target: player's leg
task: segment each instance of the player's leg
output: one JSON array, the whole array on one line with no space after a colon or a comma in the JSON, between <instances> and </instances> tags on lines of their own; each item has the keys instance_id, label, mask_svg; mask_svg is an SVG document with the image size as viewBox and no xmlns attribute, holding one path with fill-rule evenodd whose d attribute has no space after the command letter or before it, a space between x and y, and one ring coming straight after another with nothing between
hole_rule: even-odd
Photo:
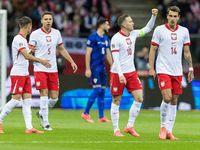
<instances>
[{"instance_id":1,"label":"player's leg","mask_svg":"<svg viewBox=\"0 0 200 150\"><path fill-rule=\"evenodd\" d=\"M84 113L81 114L83 115L81 115L83 119L85 119L87 122L92 123L94 122L91 118L89 114L89 112L92 106L95 101L95 100L101 92L101 85L93 85L93 91L89 97L86 107Z\"/></svg>"},{"instance_id":2,"label":"player's leg","mask_svg":"<svg viewBox=\"0 0 200 150\"><path fill-rule=\"evenodd\" d=\"M48 102L49 104L48 95L48 87L47 83L48 77L47 73L43 72L34 72L34 76L35 80L36 89L40 91L40 109L37 113L36 115L37 115L40 120L40 124L43 128L47 126L48 124L49 126L48 117Z\"/></svg>"},{"instance_id":3,"label":"player's leg","mask_svg":"<svg viewBox=\"0 0 200 150\"><path fill-rule=\"evenodd\" d=\"M134 99L134 101L129 111L129 118L128 123L124 130L125 130L125 132L129 133L134 136L138 136L136 137L140 136L140 135L136 133L133 127L134 125L134 123L140 111L141 106L143 101L143 91L141 90L134 90L136 91L132 91L131 94L133 95Z\"/></svg>"},{"instance_id":4,"label":"player's leg","mask_svg":"<svg viewBox=\"0 0 200 150\"><path fill-rule=\"evenodd\" d=\"M50 96L48 106L49 108L53 108L57 102L58 101L59 89L59 81L58 74L57 72L55 73L51 73L47 74L49 75L48 79L48 83L49 95Z\"/></svg>"},{"instance_id":5,"label":"player's leg","mask_svg":"<svg viewBox=\"0 0 200 150\"><path fill-rule=\"evenodd\" d=\"M0 133L4 133L2 129L2 123L5 117L11 112L14 107L18 105L21 98L21 94L13 94L12 97L12 99L4 105L3 109L2 110L0 116Z\"/></svg>"},{"instance_id":6,"label":"player's leg","mask_svg":"<svg viewBox=\"0 0 200 150\"><path fill-rule=\"evenodd\" d=\"M100 88L102 88L100 93L97 98L98 102L99 116L98 122L113 122L110 120L108 120L108 118L104 116L104 101L105 91L107 80L106 75L106 71L102 72L100 72L100 76L101 84L102 87Z\"/></svg>"},{"instance_id":7,"label":"player's leg","mask_svg":"<svg viewBox=\"0 0 200 150\"><path fill-rule=\"evenodd\" d=\"M119 124L119 107L121 100L122 95L113 95L112 98L111 110L110 114L111 112L111 117L113 125L114 131L114 135L112 136L121 136L123 137L124 135L120 133Z\"/></svg>"},{"instance_id":8,"label":"player's leg","mask_svg":"<svg viewBox=\"0 0 200 150\"><path fill-rule=\"evenodd\" d=\"M172 93L172 99L169 105L169 111L167 121L167 139L176 140L178 140L178 138L175 138L172 134L172 130L175 122L177 109L177 105L179 94L182 94L182 87L181 83L182 79L182 76L174 76L176 77L172 77L172 88L173 86Z\"/></svg>"},{"instance_id":9,"label":"player's leg","mask_svg":"<svg viewBox=\"0 0 200 150\"><path fill-rule=\"evenodd\" d=\"M101 92L102 88L101 87L101 82L99 74L99 72L94 68L91 69L92 74L90 78L89 77L89 82L90 86L94 87L93 88L93 91L89 97L84 113L81 114L83 115L81 115L83 119L85 119L87 122L92 123L94 122L91 118L89 114L89 112L91 108L95 101L95 100Z\"/></svg>"},{"instance_id":10,"label":"player's leg","mask_svg":"<svg viewBox=\"0 0 200 150\"><path fill-rule=\"evenodd\" d=\"M21 96L22 94L25 81L25 78L21 76L11 76L11 89L12 97L10 101L6 103L1 112L0 117L0 133L3 133L1 126L2 123L4 118L9 114L14 107L18 105L21 98Z\"/></svg>"},{"instance_id":11,"label":"player's leg","mask_svg":"<svg viewBox=\"0 0 200 150\"><path fill-rule=\"evenodd\" d=\"M33 128L32 123L32 116L31 107L32 101L31 94L29 93L23 93L22 96L23 100L23 104L22 109L25 122L26 126L26 130L25 133L45 133L41 131L36 130L38 129Z\"/></svg>"},{"instance_id":12,"label":"player's leg","mask_svg":"<svg viewBox=\"0 0 200 150\"><path fill-rule=\"evenodd\" d=\"M121 136L123 137L124 135L120 133L119 124L118 125L119 119L119 107L121 100L122 95L124 90L125 85L120 83L118 74L116 73L111 73L110 78L110 88L112 97L111 112L110 110L114 131L114 135L112 136Z\"/></svg>"},{"instance_id":13,"label":"player's leg","mask_svg":"<svg viewBox=\"0 0 200 150\"><path fill-rule=\"evenodd\" d=\"M171 77L169 75L165 74L158 74L158 80L159 86L162 96L163 99L161 103L160 110L161 127L159 135L159 138L163 140L166 139L166 129L167 121L167 117L169 110L168 112L169 106L170 101L171 103L172 97L172 86Z\"/></svg>"}]
</instances>

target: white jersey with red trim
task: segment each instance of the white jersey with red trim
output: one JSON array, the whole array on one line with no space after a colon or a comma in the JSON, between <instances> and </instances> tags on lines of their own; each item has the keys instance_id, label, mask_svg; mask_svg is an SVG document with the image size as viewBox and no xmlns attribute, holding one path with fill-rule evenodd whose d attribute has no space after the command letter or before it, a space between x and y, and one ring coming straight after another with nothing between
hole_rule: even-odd
<instances>
[{"instance_id":1,"label":"white jersey with red trim","mask_svg":"<svg viewBox=\"0 0 200 150\"><path fill-rule=\"evenodd\" d=\"M23 49L26 49L28 53L29 47L28 49L28 44L26 39L22 34L18 33L19 34L15 36L12 42L12 52L13 62L13 66L10 73L11 77L13 75L21 76L25 76L29 75L28 69L29 65L29 61L28 60L24 58L23 54L19 52Z\"/></svg>"},{"instance_id":2,"label":"white jersey with red trim","mask_svg":"<svg viewBox=\"0 0 200 150\"><path fill-rule=\"evenodd\" d=\"M154 31L152 39L151 44L158 46L158 56L156 62L156 70L157 74L161 73L170 75L175 76L179 76L183 74L182 67L182 58L183 46L190 45L190 39L188 29L179 25L177 25L176 29L173 31L169 28L167 24L163 24L165 25L158 26Z\"/></svg>"},{"instance_id":3,"label":"white jersey with red trim","mask_svg":"<svg viewBox=\"0 0 200 150\"><path fill-rule=\"evenodd\" d=\"M47 72L57 72L56 52L56 47L59 45L63 44L61 35L59 30L52 28L51 29L49 33L47 33L42 29L44 28L41 28L34 31L30 35L29 46L36 46L35 55L37 58L49 60L50 65L51 63L51 68L47 68L40 63L36 62L34 62L34 71Z\"/></svg>"},{"instance_id":4,"label":"white jersey with red trim","mask_svg":"<svg viewBox=\"0 0 200 150\"><path fill-rule=\"evenodd\" d=\"M140 30L132 30L128 36L127 36L120 31L113 36L111 40L111 50L112 54L115 53L119 53L119 63L121 68L121 72L124 73L129 73L135 71L134 58L135 46L136 38L140 36L139 31ZM115 62L115 60L114 59L114 63L111 70L112 73L118 73L120 77L121 76L118 70L118 66Z\"/></svg>"}]
</instances>

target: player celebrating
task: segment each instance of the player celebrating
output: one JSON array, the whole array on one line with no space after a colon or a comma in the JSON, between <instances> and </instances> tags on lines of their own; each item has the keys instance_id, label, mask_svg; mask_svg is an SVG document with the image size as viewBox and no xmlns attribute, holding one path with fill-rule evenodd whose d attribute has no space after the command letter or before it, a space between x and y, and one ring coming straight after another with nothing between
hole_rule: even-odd
<instances>
[{"instance_id":1,"label":"player celebrating","mask_svg":"<svg viewBox=\"0 0 200 150\"><path fill-rule=\"evenodd\" d=\"M150 52L149 57L149 75L155 77L157 72L159 86L162 94L163 100L160 107L161 127L159 138L163 140L165 139L178 140L178 138L175 138L172 134L172 129L175 121L176 115L176 110L178 98L182 91L182 86L181 82L183 73L182 72L182 49L184 49L184 55L189 64L189 69L188 80L189 84L194 78L192 60L190 51L189 47L190 41L188 29L177 24L180 17L180 9L176 6L168 7L167 14L168 23L157 27L154 32L151 44ZM159 52L156 63L156 74L154 68L155 53L158 47Z\"/></svg>"},{"instance_id":2,"label":"player celebrating","mask_svg":"<svg viewBox=\"0 0 200 150\"><path fill-rule=\"evenodd\" d=\"M0 133L4 133L1 126L2 123L4 118L9 114L14 107L18 105L21 98L22 96L23 100L23 114L26 125L26 133L44 133L33 128L32 123L31 105L32 101L31 96L32 91L31 88L31 82L28 70L29 63L28 60L34 61L40 63L46 67L46 68L50 68L51 66L48 62L48 60L43 60L35 57L29 54L28 51L29 50L26 38L27 35L30 34L32 27L32 21L29 17L23 16L25 17L20 18L19 23L20 30L18 34L14 38L13 42L12 43L13 66L11 70L10 76L11 78L11 87L12 99L4 106L2 111L0 115ZM32 47L33 52L35 49L35 47Z\"/></svg>"},{"instance_id":3,"label":"player celebrating","mask_svg":"<svg viewBox=\"0 0 200 150\"><path fill-rule=\"evenodd\" d=\"M114 130L114 135L112 136L124 136L124 135L120 133L118 122L119 120L119 107L124 88L125 87L127 88L128 92L129 92L133 95L134 99L133 105L132 106L129 112L129 118L128 123L124 130L133 136L139 136L141 135L137 134L133 128L133 125L137 116L138 116L143 99L143 97L142 86L138 77L135 70L134 61L135 42L137 37L141 37L145 35L147 33L151 31L154 25L158 11L157 9L152 9L152 16L150 20L145 27L140 30L134 30L133 26L134 26L133 20L132 20L130 16L126 15L123 15L118 18L118 26L122 29L112 37L111 42L111 51L113 56L114 62L113 66L111 70L111 77L110 82L112 98L113 99L111 107L111 116L113 124Z\"/></svg>"},{"instance_id":4,"label":"player celebrating","mask_svg":"<svg viewBox=\"0 0 200 150\"><path fill-rule=\"evenodd\" d=\"M77 66L65 48L64 48L61 35L59 31L53 28L52 29L53 18L52 13L47 11L46 11L42 14L41 19L42 27L33 32L30 36L29 46L36 46L37 50L35 52L35 57L40 58L48 59L52 67L47 69L48 68L43 67L40 63L35 62L34 65L34 74L36 89L40 91L40 111L37 112L37 116L39 117L41 125L44 129L45 130L51 131L52 129L50 126L48 119L48 108L50 108L54 107L54 106L58 100L59 84L58 73L56 61L56 48L57 48L62 56L71 63L72 68L74 72L74 74L77 70ZM48 94L50 97L50 99L48 99Z\"/></svg>"},{"instance_id":5,"label":"player celebrating","mask_svg":"<svg viewBox=\"0 0 200 150\"><path fill-rule=\"evenodd\" d=\"M95 122L90 118L89 111L93 104L96 98L98 98L99 118L98 122L112 122L106 118L108 117L104 117L104 99L106 84L107 80L106 79L106 71L104 61L105 55L110 66L113 63L109 47L109 41L108 37L104 35L104 34L108 32L110 27L107 19L99 19L97 23L97 32L94 33L89 36L87 42L86 52L85 59L86 67L85 76L89 78L89 84L93 87L93 91L89 98L85 111L81 116L88 122L91 123Z\"/></svg>"}]
</instances>

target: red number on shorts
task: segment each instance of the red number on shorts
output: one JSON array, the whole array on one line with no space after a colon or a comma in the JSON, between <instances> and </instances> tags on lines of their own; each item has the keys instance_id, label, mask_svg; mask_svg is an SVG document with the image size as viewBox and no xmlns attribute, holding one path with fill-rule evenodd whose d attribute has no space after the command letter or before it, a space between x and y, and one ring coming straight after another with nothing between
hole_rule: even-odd
<instances>
[{"instance_id":1,"label":"red number on shorts","mask_svg":"<svg viewBox=\"0 0 200 150\"><path fill-rule=\"evenodd\" d=\"M48 55L50 55L50 52L51 54L50 48L48 48Z\"/></svg>"},{"instance_id":2,"label":"red number on shorts","mask_svg":"<svg viewBox=\"0 0 200 150\"><path fill-rule=\"evenodd\" d=\"M175 54L177 54L176 47L171 47L171 51L172 55Z\"/></svg>"}]
</instances>

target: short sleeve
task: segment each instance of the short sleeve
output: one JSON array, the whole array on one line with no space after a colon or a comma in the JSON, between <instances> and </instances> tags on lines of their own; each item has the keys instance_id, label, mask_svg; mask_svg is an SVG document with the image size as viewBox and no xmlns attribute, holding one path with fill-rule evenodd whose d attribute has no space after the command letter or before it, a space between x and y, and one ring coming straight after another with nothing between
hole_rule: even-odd
<instances>
[{"instance_id":1,"label":"short sleeve","mask_svg":"<svg viewBox=\"0 0 200 150\"><path fill-rule=\"evenodd\" d=\"M190 39L190 37L188 29L186 29L185 32L184 42L184 46L190 45L191 44Z\"/></svg>"},{"instance_id":2,"label":"short sleeve","mask_svg":"<svg viewBox=\"0 0 200 150\"><path fill-rule=\"evenodd\" d=\"M37 38L35 37L37 37L34 31L30 36L29 41L29 46L36 46L37 44Z\"/></svg>"},{"instance_id":3,"label":"short sleeve","mask_svg":"<svg viewBox=\"0 0 200 150\"><path fill-rule=\"evenodd\" d=\"M20 51L23 49L26 49L26 46L23 40L20 40L19 38L15 40L14 44L17 50Z\"/></svg>"},{"instance_id":4,"label":"short sleeve","mask_svg":"<svg viewBox=\"0 0 200 150\"><path fill-rule=\"evenodd\" d=\"M59 30L58 32L58 46L63 44L62 38Z\"/></svg>"},{"instance_id":5,"label":"short sleeve","mask_svg":"<svg viewBox=\"0 0 200 150\"><path fill-rule=\"evenodd\" d=\"M111 40L111 49L110 47L111 51L112 52L119 52L119 40L118 37L117 39L115 35Z\"/></svg>"},{"instance_id":6,"label":"short sleeve","mask_svg":"<svg viewBox=\"0 0 200 150\"><path fill-rule=\"evenodd\" d=\"M86 46L89 47L93 48L95 44L94 36L92 35L90 35L87 40Z\"/></svg>"},{"instance_id":7,"label":"short sleeve","mask_svg":"<svg viewBox=\"0 0 200 150\"><path fill-rule=\"evenodd\" d=\"M160 36L159 29L157 28L155 28L154 32L152 37L151 44L158 46L159 46L160 42Z\"/></svg>"}]
</instances>

